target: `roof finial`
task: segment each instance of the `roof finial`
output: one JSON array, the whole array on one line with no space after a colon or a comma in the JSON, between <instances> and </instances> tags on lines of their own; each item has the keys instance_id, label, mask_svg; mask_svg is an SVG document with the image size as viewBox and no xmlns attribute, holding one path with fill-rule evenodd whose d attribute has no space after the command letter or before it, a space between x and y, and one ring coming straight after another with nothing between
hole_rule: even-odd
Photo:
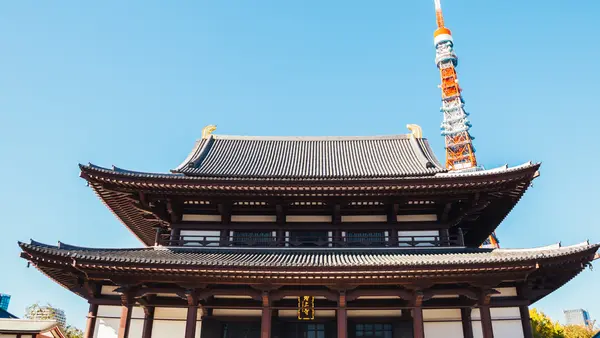
<instances>
[{"instance_id":1,"label":"roof finial","mask_svg":"<svg viewBox=\"0 0 600 338\"><path fill-rule=\"evenodd\" d=\"M406 127L412 132L410 135L411 137L416 138L422 138L422 129L419 125L413 124L407 124Z\"/></svg>"},{"instance_id":2,"label":"roof finial","mask_svg":"<svg viewBox=\"0 0 600 338\"><path fill-rule=\"evenodd\" d=\"M208 139L212 133L213 132L217 129L217 126L215 125L206 125L202 130L202 139Z\"/></svg>"}]
</instances>

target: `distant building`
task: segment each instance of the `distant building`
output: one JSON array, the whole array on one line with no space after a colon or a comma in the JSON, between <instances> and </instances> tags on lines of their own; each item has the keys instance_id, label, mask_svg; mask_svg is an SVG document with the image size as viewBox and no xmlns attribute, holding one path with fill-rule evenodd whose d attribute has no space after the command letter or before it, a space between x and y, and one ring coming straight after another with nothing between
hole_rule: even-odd
<instances>
[{"instance_id":1,"label":"distant building","mask_svg":"<svg viewBox=\"0 0 600 338\"><path fill-rule=\"evenodd\" d=\"M567 325L578 325L585 326L590 324L591 320L587 311L583 309L575 309L571 310L564 310L565 319Z\"/></svg>"},{"instance_id":2,"label":"distant building","mask_svg":"<svg viewBox=\"0 0 600 338\"><path fill-rule=\"evenodd\" d=\"M18 317L1 308L0 309L0 319L6 318L11 319L17 319Z\"/></svg>"},{"instance_id":3,"label":"distant building","mask_svg":"<svg viewBox=\"0 0 600 338\"><path fill-rule=\"evenodd\" d=\"M0 293L0 309L2 309L6 311L8 310L8 308L10 301L11 296L7 294Z\"/></svg>"},{"instance_id":4,"label":"distant building","mask_svg":"<svg viewBox=\"0 0 600 338\"><path fill-rule=\"evenodd\" d=\"M40 306L36 312L30 313L30 319L35 320L54 320L63 326L67 325L66 324L66 317L64 311L61 309L55 308L48 306Z\"/></svg>"}]
</instances>

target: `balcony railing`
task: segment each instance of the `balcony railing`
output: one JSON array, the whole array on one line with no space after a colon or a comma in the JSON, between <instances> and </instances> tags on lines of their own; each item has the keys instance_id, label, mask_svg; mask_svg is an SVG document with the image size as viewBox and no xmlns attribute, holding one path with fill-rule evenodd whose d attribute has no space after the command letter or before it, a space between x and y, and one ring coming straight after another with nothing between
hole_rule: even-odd
<instances>
[{"instance_id":1,"label":"balcony railing","mask_svg":"<svg viewBox=\"0 0 600 338\"><path fill-rule=\"evenodd\" d=\"M331 236L323 237L286 236L278 237L274 236L266 237L249 237L229 236L222 237L214 236L182 235L174 238L169 234L161 234L160 239L158 244L165 246L208 247L260 247L267 248L284 247L293 248L304 247L327 248L383 247L435 247L464 246L463 237L459 235L445 236L398 236L397 240L392 240L388 237L360 237L354 236L351 238L344 237L340 238Z\"/></svg>"}]
</instances>

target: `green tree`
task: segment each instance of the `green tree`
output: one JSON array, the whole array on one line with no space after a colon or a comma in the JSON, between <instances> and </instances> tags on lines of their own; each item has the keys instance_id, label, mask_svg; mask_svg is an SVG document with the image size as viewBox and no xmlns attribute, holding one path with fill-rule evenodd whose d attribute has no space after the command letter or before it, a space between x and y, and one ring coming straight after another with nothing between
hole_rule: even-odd
<instances>
[{"instance_id":1,"label":"green tree","mask_svg":"<svg viewBox=\"0 0 600 338\"><path fill-rule=\"evenodd\" d=\"M565 337L568 338L592 338L599 331L594 327L594 323L590 323L590 324L586 326L576 325L568 325L564 327Z\"/></svg>"},{"instance_id":2,"label":"green tree","mask_svg":"<svg viewBox=\"0 0 600 338\"><path fill-rule=\"evenodd\" d=\"M24 317L28 319L49 320L56 320L56 309L49 304L45 306L41 306L38 301L26 308L25 315ZM68 325L64 326L59 323L60 328L67 338L83 338L83 332L77 328L73 326ZM46 309L45 311L42 309Z\"/></svg>"},{"instance_id":3,"label":"green tree","mask_svg":"<svg viewBox=\"0 0 600 338\"><path fill-rule=\"evenodd\" d=\"M64 330L65 336L68 338L83 338L83 332L79 329L73 326L67 325L65 329Z\"/></svg>"},{"instance_id":4,"label":"green tree","mask_svg":"<svg viewBox=\"0 0 600 338\"><path fill-rule=\"evenodd\" d=\"M563 327L559 323L554 321L543 313L534 309L530 309L530 315L532 324L533 334L534 338L566 338L565 333Z\"/></svg>"}]
</instances>

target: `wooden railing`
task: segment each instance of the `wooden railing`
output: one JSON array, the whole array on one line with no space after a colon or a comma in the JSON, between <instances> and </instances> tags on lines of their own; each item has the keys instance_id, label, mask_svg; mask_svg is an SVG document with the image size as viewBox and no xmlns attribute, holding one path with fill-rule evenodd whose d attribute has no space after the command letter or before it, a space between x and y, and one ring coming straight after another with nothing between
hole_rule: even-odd
<instances>
[{"instance_id":1,"label":"wooden railing","mask_svg":"<svg viewBox=\"0 0 600 338\"><path fill-rule=\"evenodd\" d=\"M227 236L223 237L215 236L182 235L174 238L169 234L161 234L160 239L158 244L165 246L208 247L262 247L266 248L275 247L287 247L291 248L304 247L317 247L315 248L340 247L435 247L464 246L463 237L459 235L447 236L398 236L397 241L387 237L376 236L374 237L359 237L355 236L342 238L329 236L323 237L295 236L281 236L257 237L249 236L245 237L237 236Z\"/></svg>"}]
</instances>

